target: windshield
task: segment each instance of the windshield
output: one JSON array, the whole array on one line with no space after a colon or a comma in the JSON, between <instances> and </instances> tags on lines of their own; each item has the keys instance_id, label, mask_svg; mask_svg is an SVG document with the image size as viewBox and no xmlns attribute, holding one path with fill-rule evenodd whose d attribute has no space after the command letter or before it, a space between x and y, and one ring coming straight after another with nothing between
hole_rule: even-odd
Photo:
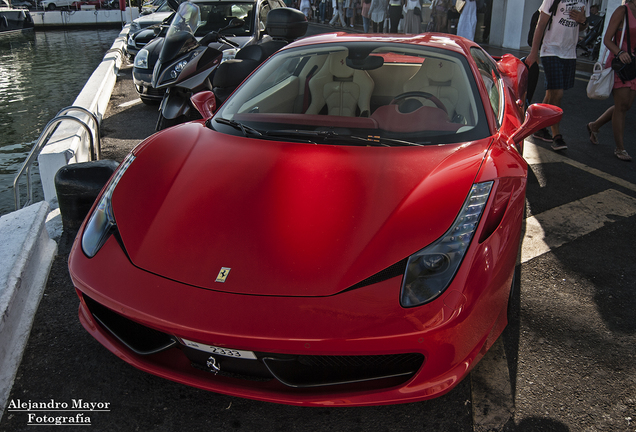
<instances>
[{"instance_id":1,"label":"windshield","mask_svg":"<svg viewBox=\"0 0 636 432\"><path fill-rule=\"evenodd\" d=\"M187 1L180 4L179 8L172 21L167 33L166 38L174 37L177 34L183 32L193 34L199 25L200 19L200 11L198 6L190 2Z\"/></svg>"},{"instance_id":2,"label":"windshield","mask_svg":"<svg viewBox=\"0 0 636 432\"><path fill-rule=\"evenodd\" d=\"M351 42L347 43L310 45L284 51L274 56L246 81L222 107L208 125L222 133L247 135L257 138L348 145L427 145L465 142L490 136L484 110L475 81L465 57L455 52L423 46L394 43Z\"/></svg>"},{"instance_id":3,"label":"windshield","mask_svg":"<svg viewBox=\"0 0 636 432\"><path fill-rule=\"evenodd\" d=\"M243 26L229 28L221 32L226 36L230 35L237 36L248 36L254 33L254 12L255 2L222 2L217 1L213 2L197 2L201 15L199 28L195 31L195 36L202 37L212 31L218 31L228 25L233 18L237 18L244 21Z\"/></svg>"}]
</instances>

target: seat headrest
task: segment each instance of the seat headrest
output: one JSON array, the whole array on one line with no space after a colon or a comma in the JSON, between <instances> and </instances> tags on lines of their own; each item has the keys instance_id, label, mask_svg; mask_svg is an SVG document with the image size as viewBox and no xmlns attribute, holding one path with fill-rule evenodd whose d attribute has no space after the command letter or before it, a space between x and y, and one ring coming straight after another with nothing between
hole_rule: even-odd
<instances>
[{"instance_id":1,"label":"seat headrest","mask_svg":"<svg viewBox=\"0 0 636 432\"><path fill-rule=\"evenodd\" d=\"M452 80L454 74L455 68L453 63L444 60L436 59L429 59L424 61L423 66L426 77L430 80L438 82L446 82Z\"/></svg>"},{"instance_id":2,"label":"seat headrest","mask_svg":"<svg viewBox=\"0 0 636 432\"><path fill-rule=\"evenodd\" d=\"M346 65L346 61L347 51L342 51L344 52L339 52L330 54L329 61L330 73L334 76L338 78L347 78L353 75L354 71L353 69Z\"/></svg>"}]
</instances>

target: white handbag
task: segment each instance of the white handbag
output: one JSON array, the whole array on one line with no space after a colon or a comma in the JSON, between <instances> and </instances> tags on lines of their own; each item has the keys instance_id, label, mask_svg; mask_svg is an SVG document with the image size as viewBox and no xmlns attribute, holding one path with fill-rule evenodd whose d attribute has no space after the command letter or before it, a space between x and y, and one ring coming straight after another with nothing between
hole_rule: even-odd
<instances>
[{"instance_id":1,"label":"white handbag","mask_svg":"<svg viewBox=\"0 0 636 432\"><path fill-rule=\"evenodd\" d=\"M614 83L614 71L611 67L603 68L600 62L596 62L594 66L593 73L591 76L587 86L587 96L591 99L597 99L602 100L608 98L612 91Z\"/></svg>"},{"instance_id":2,"label":"white handbag","mask_svg":"<svg viewBox=\"0 0 636 432\"><path fill-rule=\"evenodd\" d=\"M599 61L594 64L593 73L591 76L587 86L587 94L589 98L601 100L608 98L612 91L614 83L614 71L611 66L606 68L603 68L604 60L602 64L599 58ZM617 46L622 47L625 33L625 26L624 24L620 44ZM609 50L606 51L609 57Z\"/></svg>"}]
</instances>

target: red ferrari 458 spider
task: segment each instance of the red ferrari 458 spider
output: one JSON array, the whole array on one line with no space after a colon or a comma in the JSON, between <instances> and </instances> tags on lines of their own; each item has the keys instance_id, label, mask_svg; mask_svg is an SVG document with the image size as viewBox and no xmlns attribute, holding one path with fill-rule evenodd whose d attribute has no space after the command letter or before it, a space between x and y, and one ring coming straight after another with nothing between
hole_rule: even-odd
<instances>
[{"instance_id":1,"label":"red ferrari 458 spider","mask_svg":"<svg viewBox=\"0 0 636 432\"><path fill-rule=\"evenodd\" d=\"M216 108L212 92L197 94L193 101L205 119L170 128L143 141L126 158L99 197L79 233L68 262L80 302L79 319L90 334L120 358L142 370L195 387L246 398L306 406L371 405L418 401L444 395L464 378L504 330L524 215L527 164L523 158L523 139L532 133L561 119L562 110L545 104L525 108L526 66L510 54L496 61L476 44L451 35L425 34L412 37L351 35L341 33L305 38L279 51L250 76L222 106Z\"/></svg>"}]
</instances>

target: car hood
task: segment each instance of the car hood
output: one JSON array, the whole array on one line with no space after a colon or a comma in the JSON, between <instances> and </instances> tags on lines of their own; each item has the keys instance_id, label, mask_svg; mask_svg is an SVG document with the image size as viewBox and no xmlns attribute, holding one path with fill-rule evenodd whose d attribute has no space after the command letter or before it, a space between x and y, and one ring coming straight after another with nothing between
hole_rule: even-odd
<instances>
[{"instance_id":1,"label":"car hood","mask_svg":"<svg viewBox=\"0 0 636 432\"><path fill-rule=\"evenodd\" d=\"M114 191L112 203L119 234L130 260L141 269L184 283L212 290L257 295L298 296L327 296L341 291L400 261L437 239L451 226L468 194L488 147L489 139L466 144L419 147L369 147L303 144L252 139L221 134L196 123L174 127L155 135L135 150L136 157ZM230 269L224 282L216 281L222 268Z\"/></svg>"},{"instance_id":2,"label":"car hood","mask_svg":"<svg viewBox=\"0 0 636 432\"><path fill-rule=\"evenodd\" d=\"M165 19L169 17L173 12L169 11L164 12L155 12L147 15L143 15L139 17L134 20L141 30L152 25L159 24Z\"/></svg>"}]
</instances>

